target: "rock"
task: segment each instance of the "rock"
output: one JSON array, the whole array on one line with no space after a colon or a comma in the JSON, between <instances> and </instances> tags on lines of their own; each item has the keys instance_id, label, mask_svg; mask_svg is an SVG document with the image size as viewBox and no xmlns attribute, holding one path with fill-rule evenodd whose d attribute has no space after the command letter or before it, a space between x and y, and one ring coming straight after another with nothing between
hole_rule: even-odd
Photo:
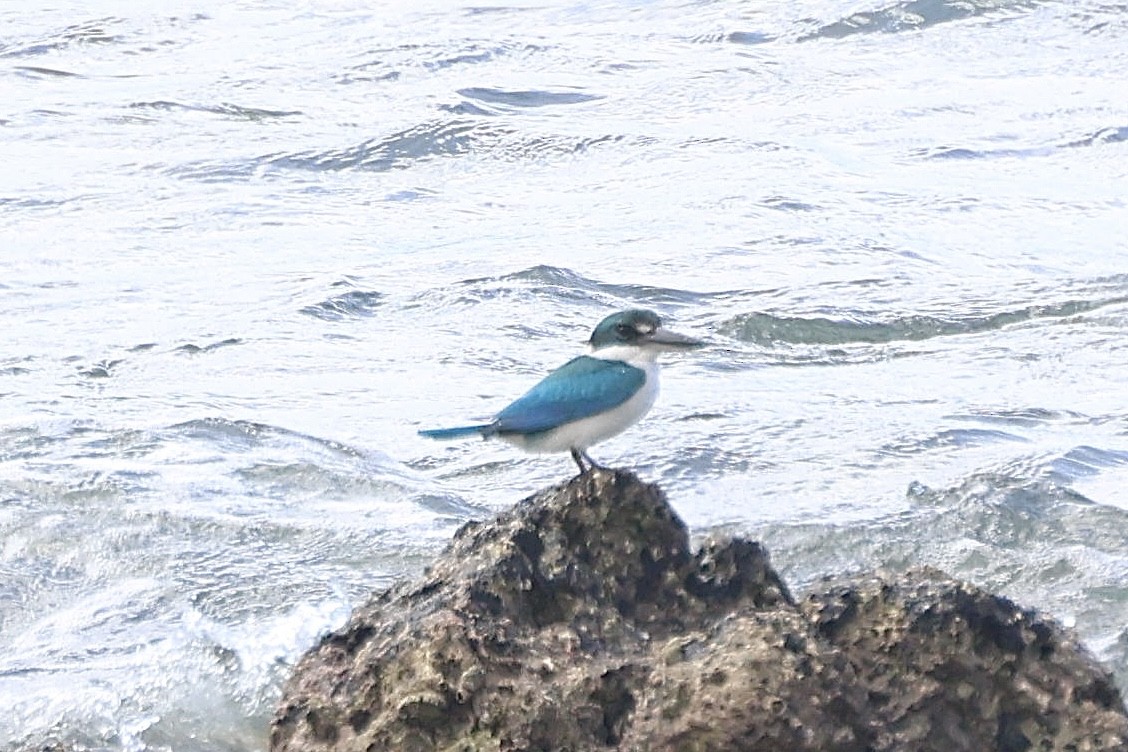
<instances>
[{"instance_id":1,"label":"rock","mask_svg":"<svg viewBox=\"0 0 1128 752\"><path fill-rule=\"evenodd\" d=\"M853 584L831 584L796 604L759 545L745 540L709 541L692 553L686 530L658 489L625 472L598 471L527 499L492 522L466 524L422 579L386 590L300 660L285 690L271 729L271 750L439 751L530 750L722 750L918 751L1128 750L1128 713L1109 675L1059 626L1009 602L927 569Z\"/></svg>"},{"instance_id":2,"label":"rock","mask_svg":"<svg viewBox=\"0 0 1128 752\"><path fill-rule=\"evenodd\" d=\"M53 739L36 742L25 740L15 744L12 748L12 752L70 752L72 749L61 741Z\"/></svg>"}]
</instances>

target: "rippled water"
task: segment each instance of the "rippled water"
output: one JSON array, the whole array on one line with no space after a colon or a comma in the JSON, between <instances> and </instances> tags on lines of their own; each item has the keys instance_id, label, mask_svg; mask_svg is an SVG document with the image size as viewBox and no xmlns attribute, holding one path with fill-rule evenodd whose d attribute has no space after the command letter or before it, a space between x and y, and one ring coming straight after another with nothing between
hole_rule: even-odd
<instances>
[{"instance_id":1,"label":"rippled water","mask_svg":"<svg viewBox=\"0 0 1128 752\"><path fill-rule=\"evenodd\" d=\"M179 16L126 2L0 8L0 317L0 743L57 739L98 750L264 750L267 722L290 662L372 590L423 567L456 528L572 474L568 457L525 457L503 443L428 443L414 431L488 416L581 348L593 324L616 307L651 306L680 331L709 338L710 349L670 360L658 406L643 423L592 453L661 482L694 531L756 535L796 587L842 571L929 563L1043 609L1077 628L1128 689L1128 111L1128 8L1103 2L818 2L786 4L688 2L552 4L201 3Z\"/></svg>"}]
</instances>

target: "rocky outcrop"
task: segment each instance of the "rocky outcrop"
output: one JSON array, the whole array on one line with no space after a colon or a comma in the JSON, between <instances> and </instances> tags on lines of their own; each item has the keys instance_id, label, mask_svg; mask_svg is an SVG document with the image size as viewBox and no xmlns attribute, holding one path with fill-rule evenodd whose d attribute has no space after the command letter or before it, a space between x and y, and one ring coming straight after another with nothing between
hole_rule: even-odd
<instances>
[{"instance_id":1,"label":"rocky outcrop","mask_svg":"<svg viewBox=\"0 0 1128 752\"><path fill-rule=\"evenodd\" d=\"M742 540L710 541L691 552L686 530L659 490L628 473L600 470L525 500L493 521L466 525L422 579L386 590L301 659L285 690L270 733L272 750L438 751L533 750L703 750L920 751L1128 750L1128 715L1111 678L1077 643L1073 634L1032 612L932 570L827 587L796 603L757 543Z\"/></svg>"}]
</instances>

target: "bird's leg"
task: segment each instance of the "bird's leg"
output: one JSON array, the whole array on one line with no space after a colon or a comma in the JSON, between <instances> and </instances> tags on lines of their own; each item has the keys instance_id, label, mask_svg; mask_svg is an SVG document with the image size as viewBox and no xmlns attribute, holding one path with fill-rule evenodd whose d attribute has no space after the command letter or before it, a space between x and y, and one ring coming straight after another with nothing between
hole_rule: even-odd
<instances>
[{"instance_id":1,"label":"bird's leg","mask_svg":"<svg viewBox=\"0 0 1128 752\"><path fill-rule=\"evenodd\" d=\"M584 464L582 459L586 457L585 453L578 449L572 448L570 452L573 459L579 468L580 474L582 475L588 473L588 469ZM586 459L590 462L590 458Z\"/></svg>"},{"instance_id":2,"label":"bird's leg","mask_svg":"<svg viewBox=\"0 0 1128 752\"><path fill-rule=\"evenodd\" d=\"M586 460L589 465L591 470L601 469L601 470L606 468L598 463L585 451L580 450L580 454L583 459Z\"/></svg>"}]
</instances>

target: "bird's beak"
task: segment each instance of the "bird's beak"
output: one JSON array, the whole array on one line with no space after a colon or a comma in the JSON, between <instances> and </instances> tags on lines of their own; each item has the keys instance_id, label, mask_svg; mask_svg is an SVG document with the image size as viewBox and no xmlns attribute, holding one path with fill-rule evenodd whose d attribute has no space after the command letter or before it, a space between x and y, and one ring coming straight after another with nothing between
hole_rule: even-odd
<instances>
[{"instance_id":1,"label":"bird's beak","mask_svg":"<svg viewBox=\"0 0 1128 752\"><path fill-rule=\"evenodd\" d=\"M644 342L649 345L656 345L663 349L675 350L690 349L703 346L705 343L700 340L689 337L666 329L662 327L658 327L655 331L645 337Z\"/></svg>"}]
</instances>

